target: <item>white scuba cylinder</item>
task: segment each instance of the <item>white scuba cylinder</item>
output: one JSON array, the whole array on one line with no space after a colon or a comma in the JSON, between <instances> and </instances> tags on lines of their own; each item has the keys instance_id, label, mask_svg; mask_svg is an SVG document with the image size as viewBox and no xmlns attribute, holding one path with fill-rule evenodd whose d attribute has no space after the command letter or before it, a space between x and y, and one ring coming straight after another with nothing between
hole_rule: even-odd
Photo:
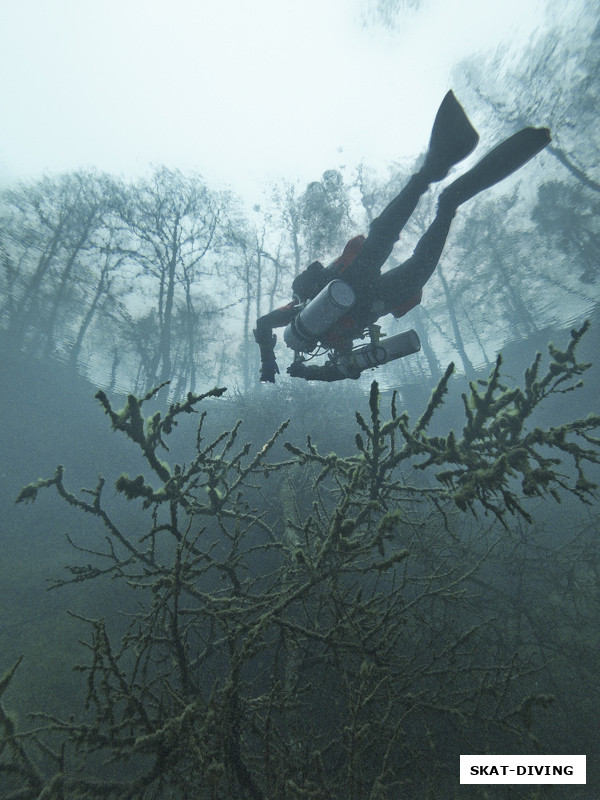
<instances>
[{"instance_id":1,"label":"white scuba cylinder","mask_svg":"<svg viewBox=\"0 0 600 800\"><path fill-rule=\"evenodd\" d=\"M320 336L326 332L337 320L353 306L356 299L353 289L343 281L335 279L325 286L317 296L307 304L303 310L289 323L284 332L283 337L288 347L297 352L306 352L314 349Z\"/></svg>"},{"instance_id":2,"label":"white scuba cylinder","mask_svg":"<svg viewBox=\"0 0 600 800\"><path fill-rule=\"evenodd\" d=\"M348 357L354 369L358 368L361 372L366 369L376 367L402 357L418 352L422 347L418 335L414 329L410 330L382 340L376 343L365 345L353 351ZM338 366L344 372L344 358Z\"/></svg>"}]
</instances>

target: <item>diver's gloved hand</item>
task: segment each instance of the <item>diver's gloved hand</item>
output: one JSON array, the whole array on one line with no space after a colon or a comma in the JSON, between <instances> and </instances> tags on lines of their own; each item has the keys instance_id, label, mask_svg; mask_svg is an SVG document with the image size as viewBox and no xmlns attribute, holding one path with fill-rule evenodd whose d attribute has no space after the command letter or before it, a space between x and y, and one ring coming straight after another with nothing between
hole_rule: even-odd
<instances>
[{"instance_id":1,"label":"diver's gloved hand","mask_svg":"<svg viewBox=\"0 0 600 800\"><path fill-rule=\"evenodd\" d=\"M305 364L301 361L293 361L287 369L287 373L292 377L304 377L306 369Z\"/></svg>"},{"instance_id":2,"label":"diver's gloved hand","mask_svg":"<svg viewBox=\"0 0 600 800\"><path fill-rule=\"evenodd\" d=\"M275 374L279 374L279 369L274 355L271 356L261 361L261 368L260 381L264 383L268 382L275 383Z\"/></svg>"},{"instance_id":3,"label":"diver's gloved hand","mask_svg":"<svg viewBox=\"0 0 600 800\"><path fill-rule=\"evenodd\" d=\"M307 365L301 361L294 361L287 369L288 374L292 377L304 378L305 380L316 381L330 382L342 380L349 377L357 379L360 375L360 369L354 375L347 372L341 372L335 363L327 363L323 365Z\"/></svg>"}]
</instances>

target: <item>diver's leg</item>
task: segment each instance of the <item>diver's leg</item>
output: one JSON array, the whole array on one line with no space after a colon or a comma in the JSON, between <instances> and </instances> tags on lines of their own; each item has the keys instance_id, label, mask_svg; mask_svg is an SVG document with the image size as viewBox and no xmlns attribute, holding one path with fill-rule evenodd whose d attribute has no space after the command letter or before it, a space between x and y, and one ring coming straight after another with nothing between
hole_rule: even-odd
<instances>
[{"instance_id":1,"label":"diver's leg","mask_svg":"<svg viewBox=\"0 0 600 800\"><path fill-rule=\"evenodd\" d=\"M450 215L450 221L459 205L477 194L504 179L526 163L550 142L550 134L547 128L529 128L521 130L495 147L473 167L444 190L439 198L439 210L445 209ZM411 180L403 192L387 207L379 218L373 221L361 257L372 258L378 270L389 256L403 226L414 209L419 196L425 191L429 182L433 180L427 170L438 169L437 175L442 175L447 166L438 153L436 159L427 157L424 166ZM441 228L446 222L440 222ZM460 152L454 148L453 153Z\"/></svg>"},{"instance_id":2,"label":"diver's leg","mask_svg":"<svg viewBox=\"0 0 600 800\"><path fill-rule=\"evenodd\" d=\"M394 313L401 303L405 303L419 293L434 272L443 251L455 212L450 209L441 209L428 229L418 242L410 258L397 267L387 272L377 280L377 295L379 299L379 307L375 304L373 309L379 316L389 313Z\"/></svg>"},{"instance_id":3,"label":"diver's leg","mask_svg":"<svg viewBox=\"0 0 600 800\"><path fill-rule=\"evenodd\" d=\"M376 238L385 238L393 244L398 240L401 231L412 214L420 197L431 183L442 180L448 173L451 167L467 157L478 143L479 135L470 122L464 110L450 90L439 107L433 126L427 153L422 167L411 179L408 184L371 225L370 234Z\"/></svg>"},{"instance_id":4,"label":"diver's leg","mask_svg":"<svg viewBox=\"0 0 600 800\"><path fill-rule=\"evenodd\" d=\"M359 292L375 280L397 241L401 231L412 214L421 196L431 183L441 180L446 176L450 168L470 154L477 144L479 137L451 90L443 100L436 115L424 164L403 189L371 224L368 237L360 254L344 272L343 277Z\"/></svg>"},{"instance_id":5,"label":"diver's leg","mask_svg":"<svg viewBox=\"0 0 600 800\"><path fill-rule=\"evenodd\" d=\"M365 278L365 272L370 273L369 278L376 276L389 257L395 244L398 240L402 229L413 212L421 196L428 188L429 182L421 171L413 175L406 186L371 224L369 229L369 233L359 254L344 272L343 279L349 282L353 285L360 282L360 277Z\"/></svg>"},{"instance_id":6,"label":"diver's leg","mask_svg":"<svg viewBox=\"0 0 600 800\"><path fill-rule=\"evenodd\" d=\"M416 294L430 278L441 256L452 220L456 213L458 206L485 189L497 183L521 167L550 142L550 135L548 129L525 128L495 147L472 168L443 191L439 199L437 216L418 244L410 259L379 278L377 282L377 294L384 309L381 313L393 313L393 309Z\"/></svg>"},{"instance_id":7,"label":"diver's leg","mask_svg":"<svg viewBox=\"0 0 600 800\"><path fill-rule=\"evenodd\" d=\"M439 201L439 208L446 207L456 210L457 207L483 190L492 186L513 173L549 144L551 140L550 133L547 128L535 128L529 127L521 130L496 146L487 154L472 168L456 180L442 192Z\"/></svg>"}]
</instances>

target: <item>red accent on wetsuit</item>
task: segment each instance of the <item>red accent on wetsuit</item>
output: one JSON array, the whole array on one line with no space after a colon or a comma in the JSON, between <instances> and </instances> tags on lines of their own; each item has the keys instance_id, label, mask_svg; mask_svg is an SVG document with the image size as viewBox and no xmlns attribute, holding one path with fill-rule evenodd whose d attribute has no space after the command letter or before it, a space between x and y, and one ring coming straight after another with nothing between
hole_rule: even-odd
<instances>
[{"instance_id":1,"label":"red accent on wetsuit","mask_svg":"<svg viewBox=\"0 0 600 800\"><path fill-rule=\"evenodd\" d=\"M347 242L342 253L338 258L334 260L330 266L332 270L339 266L339 270L338 274L341 275L350 265L361 251L366 240L365 236L361 234L354 237Z\"/></svg>"},{"instance_id":2,"label":"red accent on wetsuit","mask_svg":"<svg viewBox=\"0 0 600 800\"><path fill-rule=\"evenodd\" d=\"M397 319L403 316L415 307L421 303L423 292L422 288L417 293L400 304L394 309L391 312L393 316Z\"/></svg>"}]
</instances>

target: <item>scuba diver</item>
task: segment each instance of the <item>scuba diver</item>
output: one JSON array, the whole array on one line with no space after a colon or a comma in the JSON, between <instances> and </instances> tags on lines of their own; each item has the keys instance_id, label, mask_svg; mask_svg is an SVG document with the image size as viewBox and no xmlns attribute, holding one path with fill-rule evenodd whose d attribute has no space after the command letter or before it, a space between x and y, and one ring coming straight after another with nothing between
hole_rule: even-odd
<instances>
[{"instance_id":1,"label":"scuba diver","mask_svg":"<svg viewBox=\"0 0 600 800\"><path fill-rule=\"evenodd\" d=\"M480 138L453 93L449 91L438 108L424 162L400 193L370 225L368 236L357 235L347 243L341 255L325 268L319 261L312 262L292 283L293 301L259 318L254 333L261 357L260 381L275 383L275 374L279 372L274 353L276 339L273 328L286 326L283 339L294 352L294 361L287 370L290 375L308 380L333 381L359 377L362 371L418 351L421 347L418 336L414 330L381 339L376 321L388 313L399 319L420 303L424 286L434 272L442 253L452 220L461 204L513 173L545 147L551 140L548 128L524 128L496 146L473 167L443 190L439 198L436 216L407 261L383 274L381 270L401 232L429 185L445 178L452 166L466 158L476 146ZM305 363L323 352L328 352L328 362L319 366ZM354 340L369 336L370 343L354 348Z\"/></svg>"}]
</instances>

